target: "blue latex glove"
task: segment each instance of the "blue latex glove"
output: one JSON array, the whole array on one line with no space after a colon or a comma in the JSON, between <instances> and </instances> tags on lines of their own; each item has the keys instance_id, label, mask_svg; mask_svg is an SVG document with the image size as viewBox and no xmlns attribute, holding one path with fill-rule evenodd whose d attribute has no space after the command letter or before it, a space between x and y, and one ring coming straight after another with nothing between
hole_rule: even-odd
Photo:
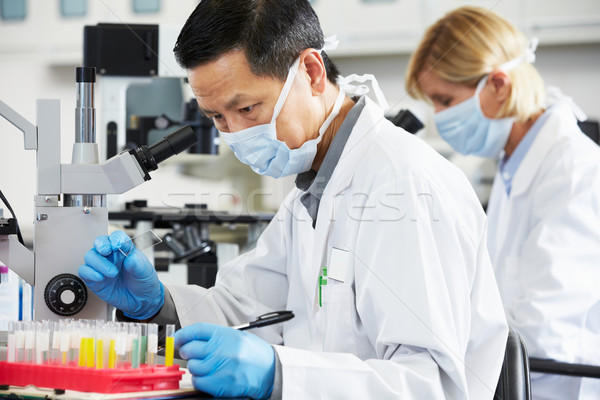
<instances>
[{"instance_id":1,"label":"blue latex glove","mask_svg":"<svg viewBox=\"0 0 600 400\"><path fill-rule=\"evenodd\" d=\"M187 366L192 376L192 381L195 388L217 397L249 397L255 399L267 399L271 394L273 387L275 368L275 354L271 345L252 334L227 327L204 323L198 323L182 328L174 334L175 346L179 348L179 355L184 359L188 360Z\"/></svg>"},{"instance_id":2,"label":"blue latex glove","mask_svg":"<svg viewBox=\"0 0 600 400\"><path fill-rule=\"evenodd\" d=\"M164 288L157 275L154 267L143 253L137 249L127 234L121 231L115 231L110 236L102 235L97 237L94 242L94 247L85 254L85 265L80 266L79 275L91 290L102 300L122 311L125 316L136 319L142 320L150 318L160 311L164 303ZM126 257L119 249L124 250Z\"/></svg>"}]
</instances>

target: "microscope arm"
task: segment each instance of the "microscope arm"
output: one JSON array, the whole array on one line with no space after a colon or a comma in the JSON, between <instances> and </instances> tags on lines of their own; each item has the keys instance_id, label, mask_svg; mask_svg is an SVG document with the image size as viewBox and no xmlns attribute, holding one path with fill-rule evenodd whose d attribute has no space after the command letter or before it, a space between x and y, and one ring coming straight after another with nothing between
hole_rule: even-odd
<instances>
[{"instance_id":1,"label":"microscope arm","mask_svg":"<svg viewBox=\"0 0 600 400\"><path fill-rule=\"evenodd\" d=\"M189 125L185 125L154 144L150 146L143 146L125 151L113 157L102 164L61 164L61 192L65 194L121 194L137 186L150 178L149 172L156 170L159 163L172 156L181 153L197 143L197 137L195 132Z\"/></svg>"},{"instance_id":2,"label":"microscope arm","mask_svg":"<svg viewBox=\"0 0 600 400\"><path fill-rule=\"evenodd\" d=\"M67 194L73 193L80 194L122 194L144 182L145 173L134 156L128 152L124 152L113 157L102 164L61 164L61 192Z\"/></svg>"},{"instance_id":3,"label":"microscope arm","mask_svg":"<svg viewBox=\"0 0 600 400\"><path fill-rule=\"evenodd\" d=\"M7 104L0 100L0 116L4 117L8 121L24 133L24 141L25 149L30 150L37 150L37 127L28 121L23 117L7 105Z\"/></svg>"},{"instance_id":4,"label":"microscope arm","mask_svg":"<svg viewBox=\"0 0 600 400\"><path fill-rule=\"evenodd\" d=\"M18 275L30 284L34 286L34 257L33 253L19 242L15 235L0 235L0 260Z\"/></svg>"}]
</instances>

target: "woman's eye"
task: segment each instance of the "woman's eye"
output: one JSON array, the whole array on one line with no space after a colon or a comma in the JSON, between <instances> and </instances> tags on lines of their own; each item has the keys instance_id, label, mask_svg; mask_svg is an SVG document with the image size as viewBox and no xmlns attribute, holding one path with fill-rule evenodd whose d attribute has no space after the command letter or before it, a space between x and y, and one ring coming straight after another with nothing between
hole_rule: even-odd
<instances>
[{"instance_id":1,"label":"woman's eye","mask_svg":"<svg viewBox=\"0 0 600 400\"><path fill-rule=\"evenodd\" d=\"M435 105L436 103L443 107L448 107L452 102L452 98L448 97L449 96L436 95L432 97L432 100Z\"/></svg>"},{"instance_id":2,"label":"woman's eye","mask_svg":"<svg viewBox=\"0 0 600 400\"><path fill-rule=\"evenodd\" d=\"M216 115L212 116L213 119L218 120L222 120L223 118L223 116L221 115Z\"/></svg>"},{"instance_id":3,"label":"woman's eye","mask_svg":"<svg viewBox=\"0 0 600 400\"><path fill-rule=\"evenodd\" d=\"M451 104L452 100L450 97L445 97L439 96L437 99L437 100L441 106L442 105L443 107L447 107Z\"/></svg>"}]
</instances>

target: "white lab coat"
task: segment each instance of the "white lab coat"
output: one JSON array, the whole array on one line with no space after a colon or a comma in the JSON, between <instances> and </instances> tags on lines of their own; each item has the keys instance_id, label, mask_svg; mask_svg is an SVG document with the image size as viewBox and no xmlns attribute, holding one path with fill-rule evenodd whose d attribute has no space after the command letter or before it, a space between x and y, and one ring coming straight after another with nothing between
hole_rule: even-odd
<instances>
[{"instance_id":1,"label":"white lab coat","mask_svg":"<svg viewBox=\"0 0 600 400\"><path fill-rule=\"evenodd\" d=\"M551 114L539 132L513 178L511 193L507 196L503 180L497 175L493 186L488 209L489 223L489 249L507 315L508 323L522 335L530 356L574 363L600 364L600 149L580 131L569 105L564 101L550 109ZM532 389L535 399L600 399L599 380L532 374Z\"/></svg>"},{"instance_id":2,"label":"white lab coat","mask_svg":"<svg viewBox=\"0 0 600 400\"><path fill-rule=\"evenodd\" d=\"M293 310L295 318L285 324L253 330L256 334L273 343L282 365L283 399L492 399L497 384L507 337L507 325L486 246L486 217L467 180L461 172L419 139L392 125L369 99L355 126L321 200L315 230L306 210L300 201L301 190L293 189L258 241L256 249L232 261L219 272L216 286L208 290L193 286L168 286L183 326L202 321L235 326L263 313L283 309ZM330 263L332 248L349 251L343 279L337 281L331 278L323 289L323 306L318 305L318 277L322 266Z\"/></svg>"}]
</instances>

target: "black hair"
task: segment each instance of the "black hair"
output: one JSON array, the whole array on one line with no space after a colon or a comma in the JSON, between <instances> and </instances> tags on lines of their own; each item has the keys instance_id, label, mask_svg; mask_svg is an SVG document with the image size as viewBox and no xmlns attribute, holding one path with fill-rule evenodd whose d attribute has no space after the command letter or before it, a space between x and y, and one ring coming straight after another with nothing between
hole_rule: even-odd
<instances>
[{"instance_id":1,"label":"black hair","mask_svg":"<svg viewBox=\"0 0 600 400\"><path fill-rule=\"evenodd\" d=\"M268 76L279 79L285 80L290 67L303 50L310 48L321 49L324 43L323 33L317 15L307 0L202 0L187 20L179 35L174 51L177 62L184 68L189 69L214 61L227 52L234 50L240 50L244 52L251 71L258 76ZM339 70L323 51L322 55L328 79L335 84Z\"/></svg>"}]
</instances>

